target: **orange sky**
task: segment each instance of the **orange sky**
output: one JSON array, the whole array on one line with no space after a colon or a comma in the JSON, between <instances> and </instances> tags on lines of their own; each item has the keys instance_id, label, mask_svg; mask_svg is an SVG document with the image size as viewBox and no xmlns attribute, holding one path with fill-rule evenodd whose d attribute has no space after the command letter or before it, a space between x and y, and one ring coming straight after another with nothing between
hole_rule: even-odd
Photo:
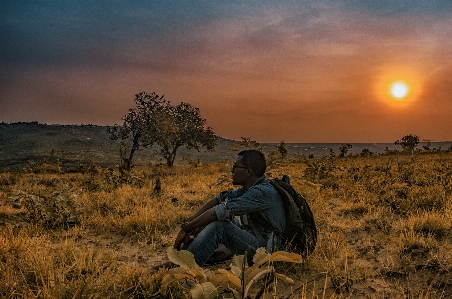
<instances>
[{"instance_id":1,"label":"orange sky","mask_svg":"<svg viewBox=\"0 0 452 299\"><path fill-rule=\"evenodd\" d=\"M0 28L5 40L0 47L0 122L37 121L44 123L113 125L121 122L121 118L133 104L134 95L140 91L155 92L175 104L185 101L198 108L216 134L226 138L248 137L259 142L393 142L408 134L418 135L423 140L452 141L452 4L447 1L370 1L252 1L246 2L224 1L220 4L207 1L165 1L145 4L132 1L115 5L103 2L77 4L72 1L0 4L2 22ZM397 101L387 92L391 83L403 80L410 90L405 99Z\"/></svg>"}]
</instances>

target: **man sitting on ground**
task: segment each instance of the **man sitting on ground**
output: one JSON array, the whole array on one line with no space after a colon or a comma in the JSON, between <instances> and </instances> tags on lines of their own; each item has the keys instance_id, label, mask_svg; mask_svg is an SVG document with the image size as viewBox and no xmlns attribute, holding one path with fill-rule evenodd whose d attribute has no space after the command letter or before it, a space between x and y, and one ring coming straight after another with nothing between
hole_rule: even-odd
<instances>
[{"instance_id":1,"label":"man sitting on ground","mask_svg":"<svg viewBox=\"0 0 452 299\"><path fill-rule=\"evenodd\" d=\"M242 255L247 251L248 261L250 261L258 248L263 247L269 252L275 249L282 249L282 242L275 232L283 232L285 227L286 219L283 201L277 191L265 178L266 164L265 156L259 150L247 150L239 152L231 171L233 184L242 186L235 190L222 192L205 204L182 225L173 246L178 250L185 249L193 253L196 263L202 267L209 259L217 248L222 244L228 248L234 255ZM240 215L240 221L235 217Z\"/></svg>"}]
</instances>

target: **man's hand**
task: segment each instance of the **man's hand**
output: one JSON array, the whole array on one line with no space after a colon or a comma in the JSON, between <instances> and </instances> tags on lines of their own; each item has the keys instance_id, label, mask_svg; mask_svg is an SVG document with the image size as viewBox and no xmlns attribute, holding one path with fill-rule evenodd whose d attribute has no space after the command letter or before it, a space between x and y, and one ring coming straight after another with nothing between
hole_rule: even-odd
<instances>
[{"instance_id":1,"label":"man's hand","mask_svg":"<svg viewBox=\"0 0 452 299\"><path fill-rule=\"evenodd\" d=\"M189 222L182 223L181 229L177 236L173 247L178 250L185 249L187 248L190 242L190 237L193 233L197 234L197 228L210 224L212 222L217 220L217 216L213 207L204 212L193 220Z\"/></svg>"},{"instance_id":2,"label":"man's hand","mask_svg":"<svg viewBox=\"0 0 452 299\"><path fill-rule=\"evenodd\" d=\"M183 250L187 248L189 244L190 238L190 234L185 233L182 229L181 229L177 236L173 247L178 250Z\"/></svg>"}]
</instances>

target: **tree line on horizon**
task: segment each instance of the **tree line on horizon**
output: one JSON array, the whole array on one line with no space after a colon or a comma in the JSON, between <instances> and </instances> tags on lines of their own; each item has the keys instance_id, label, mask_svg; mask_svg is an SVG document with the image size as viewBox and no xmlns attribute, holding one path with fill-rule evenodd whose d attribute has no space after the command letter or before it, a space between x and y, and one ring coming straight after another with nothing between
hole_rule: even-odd
<instances>
[{"instance_id":1,"label":"tree line on horizon","mask_svg":"<svg viewBox=\"0 0 452 299\"><path fill-rule=\"evenodd\" d=\"M135 95L135 107L130 109L127 114L122 117L123 123L108 128L109 137L113 140L121 140L120 147L120 170L129 171L133 166L133 158L136 151L145 148L151 147L155 144L160 147L160 154L166 161L167 167L173 167L178 149L182 146L199 151L201 147L206 147L208 151L214 151L217 144L218 137L213 131L211 127L206 127L206 120L201 117L199 109L194 107L188 103L183 102L174 106L162 96L158 96L155 92L149 93L143 91ZM420 142L419 136L410 134L396 140L393 144L401 146L402 150L414 154L414 150ZM260 148L259 143L248 138L241 137L242 140L236 144L249 148ZM288 151L282 140L273 153L278 152L281 158L286 158ZM339 158L343 158L353 146L351 143L344 143L339 148ZM368 156L374 154L367 149L363 149L361 156ZM430 141L425 145L423 150L430 150ZM335 154L331 148L331 156Z\"/></svg>"},{"instance_id":2,"label":"tree line on horizon","mask_svg":"<svg viewBox=\"0 0 452 299\"><path fill-rule=\"evenodd\" d=\"M151 147L155 144L159 146L159 153L166 161L166 165L171 168L174 164L178 149L184 145L188 150L193 149L199 151L203 146L209 151L214 151L219 137L213 131L211 127L206 127L206 119L201 117L199 109L186 102L182 102L177 105L173 105L162 96L158 96L155 92L149 93L142 91L134 96L135 107L130 109L122 118L123 123L112 126L107 126L107 131L111 140L119 140L120 166L120 171L130 171L133 166L134 155L138 150ZM404 152L409 152L414 156L414 151L420 142L420 136L409 134L394 142L395 146L399 144ZM284 160L288 153L285 143L281 141L274 151L270 151L268 158L274 159L276 154ZM258 143L250 138L241 137L237 144L249 148L262 149ZM339 158L343 158L354 145L350 143L343 143L339 148ZM359 156L370 156L375 154L365 147ZM430 151L431 141L425 140L427 144L422 146L424 151ZM11 124L25 124L40 125L36 120L32 122L17 122ZM334 150L330 148L330 156L335 156ZM448 150L452 152L452 145ZM6 125L2 121L0 125ZM314 158L311 154L308 158ZM90 124L85 126L96 126ZM386 153L390 152L387 148Z\"/></svg>"}]
</instances>

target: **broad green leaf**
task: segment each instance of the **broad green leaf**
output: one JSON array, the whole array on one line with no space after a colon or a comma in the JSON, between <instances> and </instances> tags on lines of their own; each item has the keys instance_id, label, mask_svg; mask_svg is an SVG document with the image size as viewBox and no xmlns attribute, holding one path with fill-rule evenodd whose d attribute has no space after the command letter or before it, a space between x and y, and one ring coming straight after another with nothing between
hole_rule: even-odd
<instances>
[{"instance_id":1,"label":"broad green leaf","mask_svg":"<svg viewBox=\"0 0 452 299\"><path fill-rule=\"evenodd\" d=\"M199 280L198 277L195 276L200 273L199 271L195 271L191 270L193 271L188 271L184 273L169 273L165 275L161 283L163 287L168 287L172 282L177 281L182 281L186 282L190 285L195 282L192 280L196 280L196 282L205 281L204 275L203 277L202 274Z\"/></svg>"},{"instance_id":2,"label":"broad green leaf","mask_svg":"<svg viewBox=\"0 0 452 299\"><path fill-rule=\"evenodd\" d=\"M301 263L302 261L302 256L298 254L284 251L277 251L271 255L271 259L273 262L275 257L283 256L287 258L289 262Z\"/></svg>"},{"instance_id":3,"label":"broad green leaf","mask_svg":"<svg viewBox=\"0 0 452 299\"><path fill-rule=\"evenodd\" d=\"M259 272L246 284L245 288L244 297L246 297L250 288L252 285L253 284L265 275L270 273L274 273L275 270L271 268L272 269L266 269Z\"/></svg>"},{"instance_id":4,"label":"broad green leaf","mask_svg":"<svg viewBox=\"0 0 452 299\"><path fill-rule=\"evenodd\" d=\"M192 276L194 278L199 282L205 282L207 278L204 274L203 272L196 270L188 270L187 273L188 274Z\"/></svg>"},{"instance_id":5,"label":"broad green leaf","mask_svg":"<svg viewBox=\"0 0 452 299\"><path fill-rule=\"evenodd\" d=\"M168 270L168 273L175 274L182 274L187 272L187 270L183 268L179 267L175 267L177 268L172 268Z\"/></svg>"},{"instance_id":6,"label":"broad green leaf","mask_svg":"<svg viewBox=\"0 0 452 299\"><path fill-rule=\"evenodd\" d=\"M283 251L277 251L272 254L268 254L257 262L256 261L255 266L260 266L268 262L283 261L285 262L300 263L302 262L302 258L301 255L295 253L291 253Z\"/></svg>"},{"instance_id":7,"label":"broad green leaf","mask_svg":"<svg viewBox=\"0 0 452 299\"><path fill-rule=\"evenodd\" d=\"M289 284L292 284L293 286L294 282L292 278L288 277L283 274L281 274L274 272L274 274L276 278L285 282Z\"/></svg>"},{"instance_id":8,"label":"broad green leaf","mask_svg":"<svg viewBox=\"0 0 452 299\"><path fill-rule=\"evenodd\" d=\"M217 272L222 274L228 278L231 283L239 289L241 289L242 286L241 281L238 277L224 269L218 269Z\"/></svg>"},{"instance_id":9,"label":"broad green leaf","mask_svg":"<svg viewBox=\"0 0 452 299\"><path fill-rule=\"evenodd\" d=\"M243 265L244 255L234 255L232 259L231 267L234 266L240 268L238 269L242 269Z\"/></svg>"},{"instance_id":10,"label":"broad green leaf","mask_svg":"<svg viewBox=\"0 0 452 299\"><path fill-rule=\"evenodd\" d=\"M191 294L193 299L210 299L217 298L218 294L216 287L211 283L210 282L206 282L204 283L195 285L190 291Z\"/></svg>"},{"instance_id":11,"label":"broad green leaf","mask_svg":"<svg viewBox=\"0 0 452 299\"><path fill-rule=\"evenodd\" d=\"M172 282L177 281L177 280L173 274L167 274L167 276L166 274L162 280L161 284L163 288L165 288L169 286Z\"/></svg>"},{"instance_id":12,"label":"broad green leaf","mask_svg":"<svg viewBox=\"0 0 452 299\"><path fill-rule=\"evenodd\" d=\"M197 285L199 284L193 281L188 280L184 280L182 284L180 285L183 289L188 290L190 290Z\"/></svg>"},{"instance_id":13,"label":"broad green leaf","mask_svg":"<svg viewBox=\"0 0 452 299\"><path fill-rule=\"evenodd\" d=\"M245 273L245 285L246 285L261 272L272 268L263 268L256 266L252 266L254 267L250 267Z\"/></svg>"},{"instance_id":14,"label":"broad green leaf","mask_svg":"<svg viewBox=\"0 0 452 299\"><path fill-rule=\"evenodd\" d=\"M241 268L234 266L231 265L231 271L235 276L240 277L242 273L242 272Z\"/></svg>"},{"instance_id":15,"label":"broad green leaf","mask_svg":"<svg viewBox=\"0 0 452 299\"><path fill-rule=\"evenodd\" d=\"M207 269L202 269L202 271L201 271L204 277L206 277L208 280L213 274L213 272L211 270Z\"/></svg>"},{"instance_id":16,"label":"broad green leaf","mask_svg":"<svg viewBox=\"0 0 452 299\"><path fill-rule=\"evenodd\" d=\"M176 264L185 269L192 269L201 271L203 269L197 265L191 252L184 250L178 251L172 247L168 247L167 251L168 259L175 264Z\"/></svg>"},{"instance_id":17,"label":"broad green leaf","mask_svg":"<svg viewBox=\"0 0 452 299\"><path fill-rule=\"evenodd\" d=\"M265 248L261 247L257 249L255 255L253 257L253 261L256 265L257 264L263 259L269 255L266 251Z\"/></svg>"},{"instance_id":18,"label":"broad green leaf","mask_svg":"<svg viewBox=\"0 0 452 299\"><path fill-rule=\"evenodd\" d=\"M214 273L209 279L209 280L216 288L223 287L227 287L229 283L229 281L228 277L220 273Z\"/></svg>"},{"instance_id":19,"label":"broad green leaf","mask_svg":"<svg viewBox=\"0 0 452 299\"><path fill-rule=\"evenodd\" d=\"M301 263L301 260L294 260L289 257L285 256L277 255L279 256L271 257L270 260L272 262L284 262L297 263Z\"/></svg>"},{"instance_id":20,"label":"broad green leaf","mask_svg":"<svg viewBox=\"0 0 452 299\"><path fill-rule=\"evenodd\" d=\"M190 275L186 273L182 273L184 274L174 274L175 279L179 280L186 279L193 279L193 276Z\"/></svg>"},{"instance_id":21,"label":"broad green leaf","mask_svg":"<svg viewBox=\"0 0 452 299\"><path fill-rule=\"evenodd\" d=\"M256 263L252 266L259 267L270 261L271 257L271 255L269 254L264 255L266 256L260 256L262 257L258 260L260 261L254 262Z\"/></svg>"}]
</instances>

